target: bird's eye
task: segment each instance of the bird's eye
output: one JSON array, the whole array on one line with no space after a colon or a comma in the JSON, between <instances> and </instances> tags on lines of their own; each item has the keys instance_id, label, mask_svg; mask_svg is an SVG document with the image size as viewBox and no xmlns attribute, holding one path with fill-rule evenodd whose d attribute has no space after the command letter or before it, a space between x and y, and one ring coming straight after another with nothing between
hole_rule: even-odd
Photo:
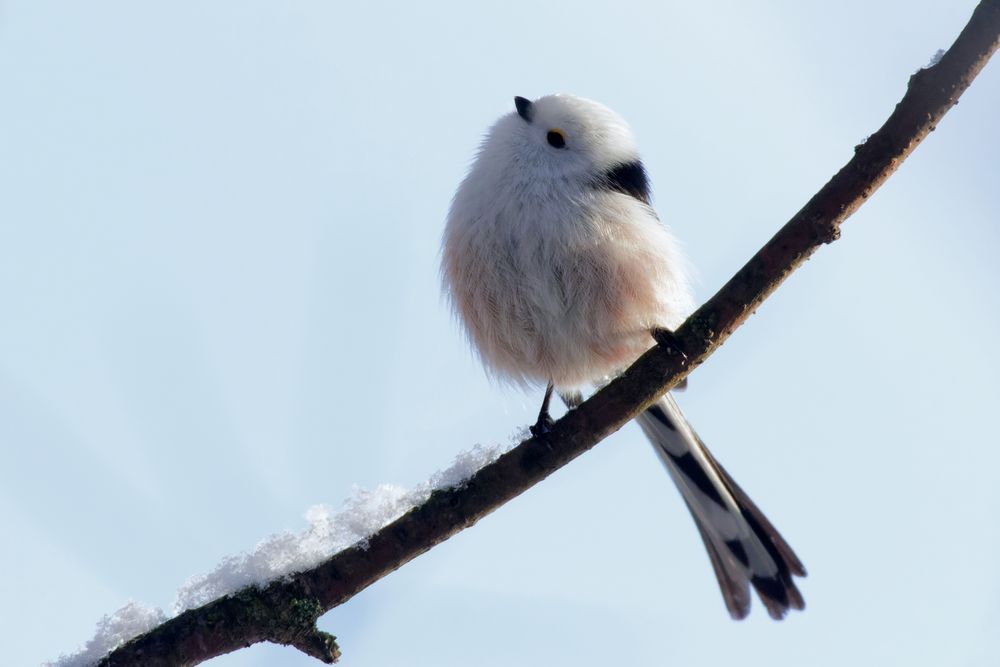
<instances>
[{"instance_id":1,"label":"bird's eye","mask_svg":"<svg viewBox=\"0 0 1000 667\"><path fill-rule=\"evenodd\" d=\"M547 134L547 141L553 148L564 148L566 144L565 135L560 129L552 129Z\"/></svg>"}]
</instances>

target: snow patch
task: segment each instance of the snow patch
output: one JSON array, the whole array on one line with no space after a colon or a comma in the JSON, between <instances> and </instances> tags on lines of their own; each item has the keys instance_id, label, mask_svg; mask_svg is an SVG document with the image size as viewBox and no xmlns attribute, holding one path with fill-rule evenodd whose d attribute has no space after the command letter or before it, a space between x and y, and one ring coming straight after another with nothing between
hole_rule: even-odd
<instances>
[{"instance_id":1,"label":"snow patch","mask_svg":"<svg viewBox=\"0 0 1000 667\"><path fill-rule=\"evenodd\" d=\"M105 615L98 623L94 638L87 642L82 648L72 655L61 655L57 661L45 663L43 667L86 667L95 663L111 651L133 638L163 623L168 617L158 608L149 607L130 600L127 604L111 615Z\"/></svg>"},{"instance_id":2,"label":"snow patch","mask_svg":"<svg viewBox=\"0 0 1000 667\"><path fill-rule=\"evenodd\" d=\"M210 573L190 578L179 590L173 609L175 614L203 605L212 600L235 592L251 584L262 584L293 573L313 568L343 549L358 544L364 548L369 537L427 499L434 490L459 487L480 468L496 459L502 453L499 447L477 447L458 455L451 466L434 474L430 479L410 490L391 484L381 484L371 491L356 487L353 497L346 500L340 512L327 505L317 505L309 508L304 515L310 527L299 533L283 532L264 539L251 551L226 558Z\"/></svg>"},{"instance_id":3,"label":"snow patch","mask_svg":"<svg viewBox=\"0 0 1000 667\"><path fill-rule=\"evenodd\" d=\"M327 505L316 505L306 510L305 518L309 525L305 530L297 533L287 531L270 536L259 542L253 550L225 558L209 573L192 577L178 590L172 610L175 615L235 592L249 585L263 585L287 575L314 567L345 548L356 544L366 549L368 537L426 500L433 491L460 487L481 468L490 463L524 439L524 431L518 431L505 446L497 445L486 447L479 445L456 456L451 466L434 474L425 482L409 490L392 484L381 484L371 491L356 487L353 496L337 511ZM94 663L119 646L169 619L161 609L148 607L132 601L110 616L105 616L98 624L95 637L76 653L62 656L55 662L46 663L44 667L85 667Z\"/></svg>"}]
</instances>

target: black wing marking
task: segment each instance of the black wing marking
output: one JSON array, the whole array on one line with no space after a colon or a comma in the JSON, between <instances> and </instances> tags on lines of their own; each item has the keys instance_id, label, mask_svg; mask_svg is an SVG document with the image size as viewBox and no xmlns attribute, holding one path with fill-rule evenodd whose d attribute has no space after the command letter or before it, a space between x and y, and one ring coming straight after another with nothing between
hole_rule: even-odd
<instances>
[{"instance_id":1,"label":"black wing marking","mask_svg":"<svg viewBox=\"0 0 1000 667\"><path fill-rule=\"evenodd\" d=\"M621 193L631 196L648 205L651 205L651 187L647 173L641 160L637 159L630 162L620 164L603 173L597 184L600 188Z\"/></svg>"}]
</instances>

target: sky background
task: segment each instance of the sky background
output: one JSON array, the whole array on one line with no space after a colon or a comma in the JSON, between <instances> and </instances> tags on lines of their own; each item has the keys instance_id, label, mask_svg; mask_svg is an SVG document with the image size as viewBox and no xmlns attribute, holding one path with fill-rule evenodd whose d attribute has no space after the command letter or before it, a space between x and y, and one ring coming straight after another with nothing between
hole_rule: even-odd
<instances>
[{"instance_id":1,"label":"sky background","mask_svg":"<svg viewBox=\"0 0 1000 667\"><path fill-rule=\"evenodd\" d=\"M890 113L911 74L957 37L975 1L412 3L0 0L0 530L0 621L5 665L33 665L75 649L92 635L97 620L132 599L168 609L182 582L277 531L304 529L303 512L314 503L338 504L358 486L419 483L475 443L503 442L535 416L541 394L491 385L439 296L438 249L446 209L484 131L519 96L569 92L607 103L632 123L653 181L656 206L697 267L697 301L706 300L839 168ZM344 665L697 665L992 664L1000 645L998 384L1000 200L1000 64L994 61L916 153L844 227L842 240L817 252L691 379L679 402L717 457L778 526L808 567L806 611L774 624L758 602L745 623L730 621L690 516L638 428L631 424L543 483L320 619L342 644ZM209 663L221 667L316 664L290 648L258 645Z\"/></svg>"}]
</instances>

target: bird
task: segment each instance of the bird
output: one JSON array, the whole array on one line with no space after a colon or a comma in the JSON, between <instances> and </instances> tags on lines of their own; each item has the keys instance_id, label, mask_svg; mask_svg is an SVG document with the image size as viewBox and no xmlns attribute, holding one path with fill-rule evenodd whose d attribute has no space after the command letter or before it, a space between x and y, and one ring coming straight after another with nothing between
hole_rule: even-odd
<instances>
[{"instance_id":1,"label":"bird","mask_svg":"<svg viewBox=\"0 0 1000 667\"><path fill-rule=\"evenodd\" d=\"M598 102L564 93L534 98L514 97L514 107L489 128L469 169L453 197L444 226L441 255L441 278L446 298L489 375L498 381L525 388L545 386L544 399L531 433L542 438L551 427L550 400L554 391L572 408L580 402L583 389L608 382L655 344L654 333L674 331L694 308L688 265L677 240L652 208L651 185L632 130L620 115ZM791 610L803 610L806 604L793 578L807 575L802 562L769 520L711 454L669 392L635 418L679 490L702 539L731 618L744 619L750 612L752 586L771 617L779 621Z\"/></svg>"}]
</instances>

